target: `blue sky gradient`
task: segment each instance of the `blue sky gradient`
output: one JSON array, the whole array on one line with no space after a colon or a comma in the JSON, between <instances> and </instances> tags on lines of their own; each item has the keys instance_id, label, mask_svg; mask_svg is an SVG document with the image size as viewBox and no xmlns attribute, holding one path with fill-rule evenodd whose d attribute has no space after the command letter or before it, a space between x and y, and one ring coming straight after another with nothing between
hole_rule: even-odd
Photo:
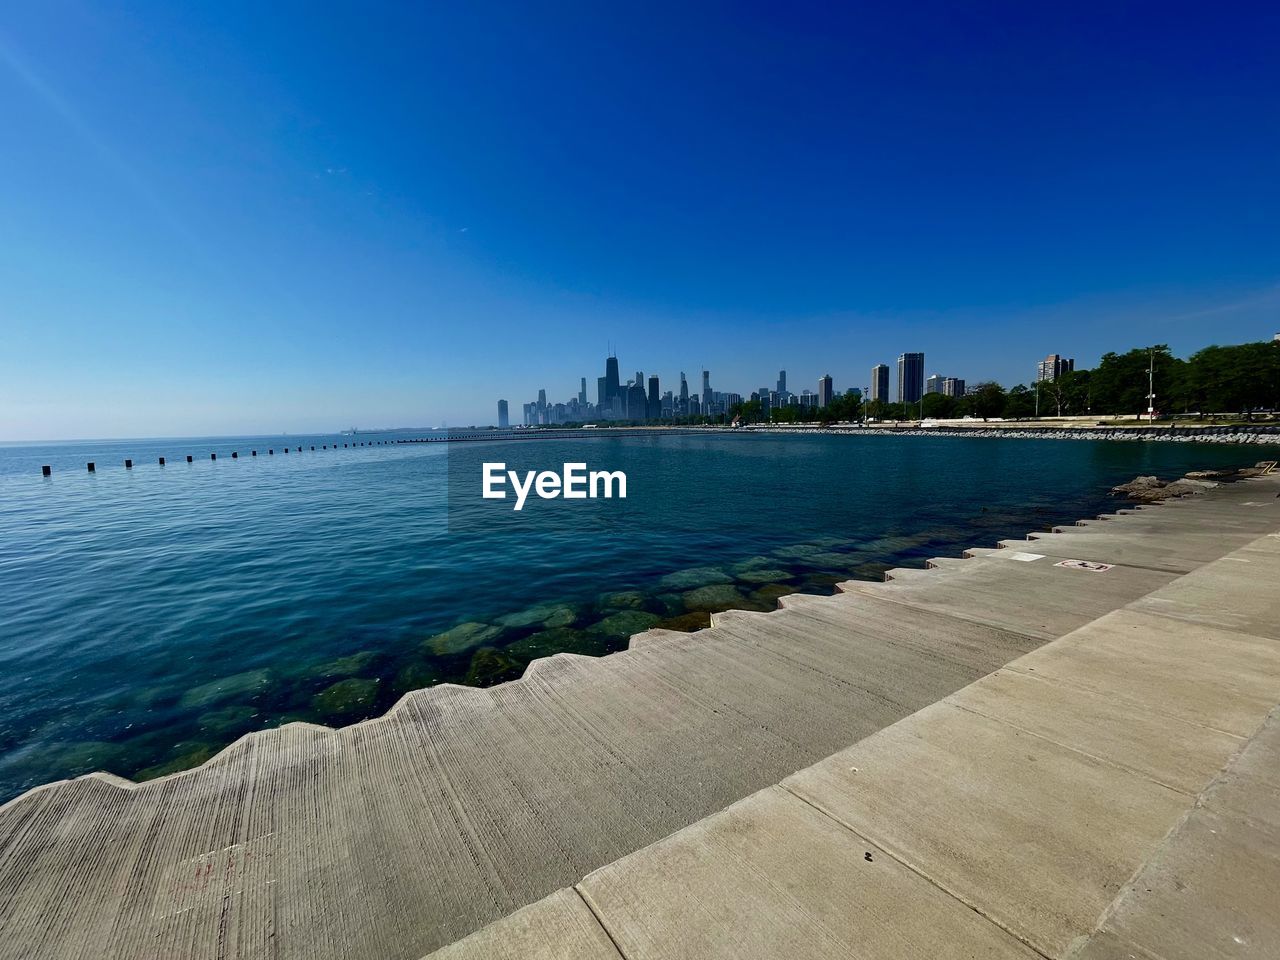
<instances>
[{"instance_id":1,"label":"blue sky gradient","mask_svg":"<svg viewBox=\"0 0 1280 960\"><path fill-rule=\"evenodd\" d=\"M1089 367L1103 351L1165 341L1182 354L1209 343L1267 339L1280 328L1280 69L1273 54L1280 21L1275 6L1166 4L810 5L691 4L409 5L242 3L100 5L53 0L0 11L0 439L275 432L493 421L496 399L566 398L602 372L607 343L615 343L623 372L658 373L666 387L708 365L715 388L748 392L786 368L794 390L830 371L838 388L866 385L870 366L922 348L928 373L1024 383L1046 352L1063 352Z\"/></svg>"}]
</instances>

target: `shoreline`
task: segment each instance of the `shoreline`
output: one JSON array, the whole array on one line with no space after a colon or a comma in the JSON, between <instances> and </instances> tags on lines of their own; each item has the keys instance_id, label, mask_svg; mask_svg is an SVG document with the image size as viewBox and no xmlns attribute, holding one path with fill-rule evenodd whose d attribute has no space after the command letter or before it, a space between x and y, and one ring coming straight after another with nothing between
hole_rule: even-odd
<instances>
[{"instance_id":1,"label":"shoreline","mask_svg":"<svg viewBox=\"0 0 1280 960\"><path fill-rule=\"evenodd\" d=\"M965 437L991 439L1033 439L1223 443L1280 445L1280 425L1267 424L1246 428L1238 426L1090 426L996 424L988 422L972 425L955 424L886 426L833 425L824 427L777 425L738 428L751 433L778 435L812 434L874 436Z\"/></svg>"}]
</instances>

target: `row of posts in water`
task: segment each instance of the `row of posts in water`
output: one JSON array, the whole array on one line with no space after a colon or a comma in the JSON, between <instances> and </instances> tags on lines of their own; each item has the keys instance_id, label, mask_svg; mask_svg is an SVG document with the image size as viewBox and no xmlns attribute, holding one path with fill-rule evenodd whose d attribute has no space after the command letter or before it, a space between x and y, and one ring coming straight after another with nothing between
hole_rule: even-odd
<instances>
[{"instance_id":1,"label":"row of posts in water","mask_svg":"<svg viewBox=\"0 0 1280 960\"><path fill-rule=\"evenodd\" d=\"M382 440L356 443L343 443L342 448L382 445L404 442L399 440L395 441ZM52 475L52 465L42 465L42 475L47 478ZM91 461L87 463L87 472L96 473L96 463ZM126 458L123 465L127 469L133 469L134 463L133 459ZM158 466L166 466L166 457L162 456L158 458ZM193 463L194 459L192 455L185 455L186 463ZM217 453L213 451L210 455L210 460L216 461L218 457ZM237 451L233 451L230 455L232 459L238 459L239 455ZM258 450L251 450L251 457L258 457ZM327 444L321 444L321 450L327 450L331 446ZM274 448L269 448L266 455L274 455ZM283 447L283 453L288 454L291 448ZM303 447L295 447L295 452L302 452ZM310 451L316 451L316 445L310 445ZM331 448L338 449L338 444L334 443Z\"/></svg>"}]
</instances>

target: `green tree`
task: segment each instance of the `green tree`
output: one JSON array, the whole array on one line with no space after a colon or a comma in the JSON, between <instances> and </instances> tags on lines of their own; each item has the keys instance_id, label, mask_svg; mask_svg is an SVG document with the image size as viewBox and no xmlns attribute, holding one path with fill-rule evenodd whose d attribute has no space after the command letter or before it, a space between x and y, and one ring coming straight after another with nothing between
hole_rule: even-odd
<instances>
[{"instance_id":1,"label":"green tree","mask_svg":"<svg viewBox=\"0 0 1280 960\"><path fill-rule=\"evenodd\" d=\"M1098 368L1091 373L1091 394L1094 413L1144 415L1147 409L1148 375L1149 367L1154 369L1154 389L1157 409L1175 410L1185 405L1185 362L1173 356L1166 344L1145 348L1135 348L1124 354L1108 353L1101 358Z\"/></svg>"},{"instance_id":2,"label":"green tree","mask_svg":"<svg viewBox=\"0 0 1280 960\"><path fill-rule=\"evenodd\" d=\"M927 418L946 419L956 415L958 406L957 399L940 393L929 393L924 395L922 403L923 416Z\"/></svg>"}]
</instances>

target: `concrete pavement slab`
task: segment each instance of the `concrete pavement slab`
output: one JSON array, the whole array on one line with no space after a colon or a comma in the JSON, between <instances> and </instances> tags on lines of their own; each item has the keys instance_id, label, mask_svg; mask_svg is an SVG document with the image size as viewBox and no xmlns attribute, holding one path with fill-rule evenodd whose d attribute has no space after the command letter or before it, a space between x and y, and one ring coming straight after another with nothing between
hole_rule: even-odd
<instances>
[{"instance_id":1,"label":"concrete pavement slab","mask_svg":"<svg viewBox=\"0 0 1280 960\"><path fill-rule=\"evenodd\" d=\"M521 909L461 940L431 954L429 960L622 960L621 955L579 895L573 889L564 889Z\"/></svg>"},{"instance_id":2,"label":"concrete pavement slab","mask_svg":"<svg viewBox=\"0 0 1280 960\"><path fill-rule=\"evenodd\" d=\"M1139 775L993 719L975 714L943 701L783 781L784 786L875 843L1048 956L1059 956L1076 937L1091 932L1099 915L1187 808L1187 796Z\"/></svg>"},{"instance_id":3,"label":"concrete pavement slab","mask_svg":"<svg viewBox=\"0 0 1280 960\"><path fill-rule=\"evenodd\" d=\"M885 853L778 787L762 791L664 840L589 875L578 886L628 960L850 960L915 960L919 958L1035 958L1033 951Z\"/></svg>"}]
</instances>

